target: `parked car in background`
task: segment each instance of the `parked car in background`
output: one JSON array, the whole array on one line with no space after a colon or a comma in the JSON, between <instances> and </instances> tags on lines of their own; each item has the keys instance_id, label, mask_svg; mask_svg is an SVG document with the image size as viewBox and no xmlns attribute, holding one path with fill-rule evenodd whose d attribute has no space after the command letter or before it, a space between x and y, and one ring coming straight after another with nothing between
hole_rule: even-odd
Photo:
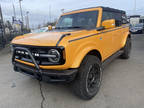
<instances>
[{"instance_id":1,"label":"parked car in background","mask_svg":"<svg viewBox=\"0 0 144 108\"><path fill-rule=\"evenodd\" d=\"M32 33L36 33L47 32L48 31L48 27L43 27L43 28L32 30L31 34Z\"/></svg>"},{"instance_id":2,"label":"parked car in background","mask_svg":"<svg viewBox=\"0 0 144 108\"><path fill-rule=\"evenodd\" d=\"M133 33L144 33L144 24L142 23L138 24L132 26L131 24L130 28L130 32Z\"/></svg>"}]
</instances>

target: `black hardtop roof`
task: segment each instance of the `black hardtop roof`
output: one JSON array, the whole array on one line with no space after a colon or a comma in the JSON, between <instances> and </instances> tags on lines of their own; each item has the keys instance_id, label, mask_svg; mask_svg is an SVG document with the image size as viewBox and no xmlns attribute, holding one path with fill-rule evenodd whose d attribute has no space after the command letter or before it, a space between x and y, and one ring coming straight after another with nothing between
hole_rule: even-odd
<instances>
[{"instance_id":1,"label":"black hardtop roof","mask_svg":"<svg viewBox=\"0 0 144 108\"><path fill-rule=\"evenodd\" d=\"M110 11L114 12L123 13L125 14L126 12L122 10L112 8L106 7L100 7L105 11Z\"/></svg>"},{"instance_id":2,"label":"black hardtop roof","mask_svg":"<svg viewBox=\"0 0 144 108\"><path fill-rule=\"evenodd\" d=\"M133 15L131 16L129 17L131 18L140 17L140 15Z\"/></svg>"},{"instance_id":3,"label":"black hardtop roof","mask_svg":"<svg viewBox=\"0 0 144 108\"><path fill-rule=\"evenodd\" d=\"M74 11L89 9L96 8L102 8L104 12L105 11L109 11L112 12L121 13L125 14L126 12L122 10L112 8L108 7L98 6L100 7L94 7L86 8L75 10ZM72 12L73 12L73 11L69 11Z\"/></svg>"}]
</instances>

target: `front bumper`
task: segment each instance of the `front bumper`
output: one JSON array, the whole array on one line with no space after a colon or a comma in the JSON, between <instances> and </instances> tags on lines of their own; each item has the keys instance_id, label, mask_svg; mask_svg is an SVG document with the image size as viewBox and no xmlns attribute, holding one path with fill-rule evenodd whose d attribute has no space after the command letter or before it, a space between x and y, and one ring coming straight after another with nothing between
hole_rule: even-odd
<instances>
[{"instance_id":1,"label":"front bumper","mask_svg":"<svg viewBox=\"0 0 144 108\"><path fill-rule=\"evenodd\" d=\"M77 69L60 70L53 70L41 69L37 63L35 59L31 53L29 49L25 48L18 47L14 49L13 58L12 57L12 62L14 66L14 70L17 72L19 72L33 77L39 80L42 80L48 82L72 82L70 81L74 80L75 77L77 73ZM15 61L15 50L17 49L21 49L27 51L34 65L34 67L27 65L24 64L19 62Z\"/></svg>"},{"instance_id":2,"label":"front bumper","mask_svg":"<svg viewBox=\"0 0 144 108\"><path fill-rule=\"evenodd\" d=\"M33 67L23 64L16 62L14 64L14 70L17 72L23 73L24 74L30 76L39 80L42 80L48 82L70 82L74 80L77 73L77 69L61 70L42 70L40 71L38 70L34 67Z\"/></svg>"},{"instance_id":3,"label":"front bumper","mask_svg":"<svg viewBox=\"0 0 144 108\"><path fill-rule=\"evenodd\" d=\"M131 30L130 32L134 34L135 33L142 33L143 30L134 30L136 31Z\"/></svg>"}]
</instances>

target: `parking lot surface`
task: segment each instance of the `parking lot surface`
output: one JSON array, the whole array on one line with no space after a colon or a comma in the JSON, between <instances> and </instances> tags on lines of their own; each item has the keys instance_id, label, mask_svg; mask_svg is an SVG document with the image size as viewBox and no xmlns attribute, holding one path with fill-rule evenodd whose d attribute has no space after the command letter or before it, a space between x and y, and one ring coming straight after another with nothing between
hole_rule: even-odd
<instances>
[{"instance_id":1,"label":"parking lot surface","mask_svg":"<svg viewBox=\"0 0 144 108\"><path fill-rule=\"evenodd\" d=\"M42 90L44 94L46 100L44 102L44 108L143 108L144 104L143 99L144 101L144 35L137 34L139 35L133 35L132 37L133 45L132 49L131 58L128 60L117 59L115 60L106 67L103 73L103 79L102 86L99 93L98 94L95 98L89 101L85 101L81 100L74 95L73 94L70 89L69 85L50 84L43 82L42 83ZM38 81L29 77L13 71L11 63L11 54L10 54L8 49L6 47L5 49L0 51L0 108L40 108L41 103L42 99L40 91L40 86Z\"/></svg>"}]
</instances>

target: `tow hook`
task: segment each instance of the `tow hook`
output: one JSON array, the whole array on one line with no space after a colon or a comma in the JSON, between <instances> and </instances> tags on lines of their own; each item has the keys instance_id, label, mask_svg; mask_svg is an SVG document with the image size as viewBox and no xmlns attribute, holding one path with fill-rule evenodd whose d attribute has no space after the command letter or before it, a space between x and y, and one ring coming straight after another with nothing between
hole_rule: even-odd
<instances>
[{"instance_id":1,"label":"tow hook","mask_svg":"<svg viewBox=\"0 0 144 108\"><path fill-rule=\"evenodd\" d=\"M37 80L42 81L42 76L41 72L37 70L35 75L34 75Z\"/></svg>"}]
</instances>

